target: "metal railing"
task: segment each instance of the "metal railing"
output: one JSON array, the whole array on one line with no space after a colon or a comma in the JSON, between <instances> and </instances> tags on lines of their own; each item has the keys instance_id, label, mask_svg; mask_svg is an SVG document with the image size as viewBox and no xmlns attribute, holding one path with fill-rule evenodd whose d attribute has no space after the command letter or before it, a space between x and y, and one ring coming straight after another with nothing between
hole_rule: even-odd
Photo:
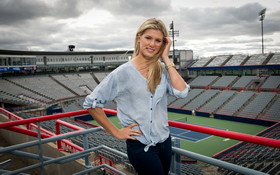
<instances>
[{"instance_id":1,"label":"metal railing","mask_svg":"<svg viewBox=\"0 0 280 175\"><path fill-rule=\"evenodd\" d=\"M50 120L58 119L62 118L89 114L87 110L80 110L82 111L77 111L52 115L19 120L2 123L0 123L0 128L17 132L36 137L38 137L38 140L0 148L0 154L7 153L11 153L31 158L35 158L40 160L42 162L12 171L1 170L4 175L17 174L35 168L40 168L44 172L44 166L51 164L61 164L82 158L84 157L86 170L76 173L77 174L85 174L89 172L94 171L99 168L107 168L118 174L125 174L112 167L109 168L108 165L103 165L92 167L88 159L90 153L98 150L105 149L121 156L127 158L126 154L117 150L108 147L104 145L98 146L93 148L89 148L88 143L88 134L101 130L101 127L86 129L80 129L74 132L60 135L52 135L44 133L41 133L40 122ZM169 121L169 126L190 130L209 134L229 138L273 147L280 148L280 140L245 134L211 128L172 121ZM265 173L216 159L181 149L173 146L172 148L174 155L171 170L171 174L180 174L180 170L177 168L178 160L174 157L185 156L226 169L240 173L245 174L264 175ZM43 151L40 145L51 142L58 141L72 137L78 136L79 135L83 135L83 148L80 147L74 144L70 145L80 151L57 158L52 158L41 155ZM33 146L38 144L39 155L23 152L17 150L24 148ZM16 127L19 125L29 125L33 123L38 123L38 128L37 132L20 127ZM0 112L6 115L9 119L16 118L16 115L0 107ZM117 115L116 111L107 109L104 109L105 112L113 115Z\"/></svg>"}]
</instances>

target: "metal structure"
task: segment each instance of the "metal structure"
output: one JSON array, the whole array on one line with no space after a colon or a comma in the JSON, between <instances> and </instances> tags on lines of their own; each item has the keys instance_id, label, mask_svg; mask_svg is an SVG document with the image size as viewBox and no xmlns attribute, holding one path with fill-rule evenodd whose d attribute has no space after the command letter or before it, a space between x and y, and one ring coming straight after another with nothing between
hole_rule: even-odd
<instances>
[{"instance_id":1,"label":"metal structure","mask_svg":"<svg viewBox=\"0 0 280 175\"><path fill-rule=\"evenodd\" d=\"M101 149L105 149L109 151L124 157L128 156L124 153L113 149L103 145L91 148L88 147L88 134L94 132L102 130L102 128L100 127L85 129L63 122L58 122L60 124L76 130L77 131L61 134L59 131L59 126L56 127L58 130L56 135L52 135L47 133L40 133L43 131L40 127L40 122L45 121L81 115L88 115L88 111L84 110L65 113L32 118L20 120L16 120L18 116L0 107L0 112L9 118L10 122L0 123L0 129L5 129L39 138L37 140L0 148L0 154L11 153L20 156L40 160L40 162L29 166L12 171L4 170L0 168L0 173L6 175L18 174L35 168L41 168L41 172L44 172L44 166L52 164L62 164L83 158L85 163L85 170L74 173L77 175L90 173L100 168L106 168L117 174L125 174L118 170L105 164L97 166L92 166L88 159L90 153ZM180 156L185 156L223 168L243 174L265 175L266 173L261 172L251 169L216 159L198 154L175 147L179 144L175 141L172 148L173 154L171 171L170 174L180 175L180 166L178 166L180 160ZM280 148L280 140L273 139L228 131L204 127L191 124L169 121L169 125L174 127L191 130L214 135L258 144ZM61 157L55 158L43 156L42 144L66 139L70 137L79 136L79 135L83 137L83 149L76 144L68 145L71 148L75 148L77 151ZM38 145L38 155L18 150L29 147ZM105 109L105 113L116 115L117 111ZM37 126L37 131L34 131L34 128L30 130L30 125L34 125ZM22 127L18 127L18 125L25 125L26 129ZM68 142L64 142L67 147ZM32 123L38 123L36 125Z\"/></svg>"},{"instance_id":2,"label":"metal structure","mask_svg":"<svg viewBox=\"0 0 280 175\"><path fill-rule=\"evenodd\" d=\"M259 20L261 21L261 28L262 42L262 54L264 54L264 47L263 32L263 21L265 17L266 9L267 8L264 9L259 12L259 18L260 16Z\"/></svg>"},{"instance_id":3,"label":"metal structure","mask_svg":"<svg viewBox=\"0 0 280 175\"><path fill-rule=\"evenodd\" d=\"M175 38L174 40L175 36L178 37L179 37L179 32L177 29L175 32L175 29L173 21L172 22L170 25L170 30L172 31L169 32L169 36L173 37L172 38L173 49L173 53L172 57L175 64L177 64L179 61L179 63L181 62L176 59L178 58L175 58Z\"/></svg>"}]
</instances>

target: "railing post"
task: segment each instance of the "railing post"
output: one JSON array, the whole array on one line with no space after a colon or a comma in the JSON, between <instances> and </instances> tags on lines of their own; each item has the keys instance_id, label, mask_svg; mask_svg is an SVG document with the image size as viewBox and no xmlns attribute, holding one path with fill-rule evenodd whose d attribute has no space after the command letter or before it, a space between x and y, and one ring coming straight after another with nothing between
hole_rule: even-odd
<instances>
[{"instance_id":1,"label":"railing post","mask_svg":"<svg viewBox=\"0 0 280 175\"><path fill-rule=\"evenodd\" d=\"M60 135L60 123L56 122L55 125L56 131L56 135ZM57 140L57 148L58 150L62 150L62 140Z\"/></svg>"},{"instance_id":2,"label":"railing post","mask_svg":"<svg viewBox=\"0 0 280 175\"><path fill-rule=\"evenodd\" d=\"M87 150L88 150L89 147L88 142L88 134L84 134L83 137L83 144L85 152ZM87 156L84 158L85 162L85 166L89 168L90 166L91 168L91 162L90 164L89 157Z\"/></svg>"},{"instance_id":3,"label":"railing post","mask_svg":"<svg viewBox=\"0 0 280 175\"><path fill-rule=\"evenodd\" d=\"M45 174L44 161L43 156L43 152L41 138L41 124L39 121L37 124L38 128L37 129L37 134L38 132L37 138L39 142L38 147L38 151L39 159L41 163L41 169L40 174L43 175Z\"/></svg>"},{"instance_id":4,"label":"railing post","mask_svg":"<svg viewBox=\"0 0 280 175\"><path fill-rule=\"evenodd\" d=\"M178 154L174 152L172 152L172 158L171 163L170 174L179 175L181 175L181 158L180 154ZM180 140L174 137L172 137L172 146L175 147L180 148Z\"/></svg>"}]
</instances>

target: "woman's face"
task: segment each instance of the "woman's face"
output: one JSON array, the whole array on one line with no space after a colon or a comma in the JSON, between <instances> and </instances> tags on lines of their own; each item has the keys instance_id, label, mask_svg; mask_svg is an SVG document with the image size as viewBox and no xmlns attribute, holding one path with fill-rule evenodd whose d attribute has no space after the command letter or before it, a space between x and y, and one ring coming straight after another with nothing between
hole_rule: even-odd
<instances>
[{"instance_id":1,"label":"woman's face","mask_svg":"<svg viewBox=\"0 0 280 175\"><path fill-rule=\"evenodd\" d=\"M154 55L158 53L163 43L163 33L159 30L151 29L147 29L143 34L138 37L138 38L140 53L144 58L150 58L154 56Z\"/></svg>"}]
</instances>

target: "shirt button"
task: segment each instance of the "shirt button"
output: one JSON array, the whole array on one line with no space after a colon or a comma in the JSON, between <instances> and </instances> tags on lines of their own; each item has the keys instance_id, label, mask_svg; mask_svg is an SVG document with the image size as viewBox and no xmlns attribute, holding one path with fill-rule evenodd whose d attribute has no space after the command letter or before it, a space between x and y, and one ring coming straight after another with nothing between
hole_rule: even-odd
<instances>
[{"instance_id":1,"label":"shirt button","mask_svg":"<svg viewBox=\"0 0 280 175\"><path fill-rule=\"evenodd\" d=\"M152 108L149 109L152 110Z\"/></svg>"},{"instance_id":2,"label":"shirt button","mask_svg":"<svg viewBox=\"0 0 280 175\"><path fill-rule=\"evenodd\" d=\"M152 123L152 121L149 122Z\"/></svg>"},{"instance_id":3,"label":"shirt button","mask_svg":"<svg viewBox=\"0 0 280 175\"><path fill-rule=\"evenodd\" d=\"M153 96L150 97L153 98Z\"/></svg>"}]
</instances>

